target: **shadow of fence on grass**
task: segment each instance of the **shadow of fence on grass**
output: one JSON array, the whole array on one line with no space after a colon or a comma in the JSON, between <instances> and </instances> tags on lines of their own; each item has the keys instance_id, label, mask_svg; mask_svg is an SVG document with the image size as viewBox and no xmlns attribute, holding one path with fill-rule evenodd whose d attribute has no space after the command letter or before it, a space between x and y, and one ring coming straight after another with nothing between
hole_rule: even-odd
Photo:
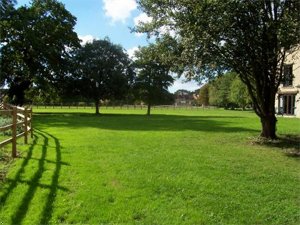
<instances>
[{"instance_id":1,"label":"shadow of fence on grass","mask_svg":"<svg viewBox=\"0 0 300 225\"><path fill-rule=\"evenodd\" d=\"M51 134L44 132L40 130L35 130L35 133L33 142L29 148L27 155L23 159L23 161L20 168L13 179L7 179L8 184L9 184L4 193L0 198L0 205L3 206L8 203L7 200L10 195L13 194L14 189L20 184L25 184L29 186L26 192L22 194L23 198L21 198L20 203L11 217L11 224L22 224L23 221L28 211L29 206L33 199L38 188L49 189L44 205L41 206L41 216L39 224L48 224L51 218L53 210L53 204L55 200L58 188L64 191L68 191L68 189L63 187L59 186L59 176L61 168L61 165L68 165L65 163L61 162L61 148L59 140ZM50 185L46 184L42 184L40 181L44 173L45 169L45 163L54 163L55 166L52 177L48 180L52 180L51 181ZM21 178L25 172L25 170L31 160L38 160L38 165L36 170L32 177L28 181ZM46 159L47 154L50 150L49 145L49 141L54 142L55 146L55 160L53 161ZM40 150L38 143L38 142L42 141L41 148L41 155L38 159L33 157L33 151Z\"/></svg>"},{"instance_id":2,"label":"shadow of fence on grass","mask_svg":"<svg viewBox=\"0 0 300 225\"><path fill-rule=\"evenodd\" d=\"M23 174L28 163L32 155L33 150L37 143L39 138L38 136L34 135L33 138L34 136L33 142L29 148L27 155L24 159L22 163L20 168L16 174L14 179L7 179L7 182L9 182L9 186L6 188L6 192L1 196L0 197L0 203L2 207L5 203L6 203L7 199L11 193L16 187L21 179L21 175Z\"/></svg>"},{"instance_id":3,"label":"shadow of fence on grass","mask_svg":"<svg viewBox=\"0 0 300 225\"><path fill-rule=\"evenodd\" d=\"M16 211L16 212L12 217L12 224L21 224L21 223L25 216L29 207L29 205L34 196L35 192L39 185L39 181L42 176L44 171L44 167L47 150L49 139L44 135L40 133L39 134L43 139L42 154L38 164L38 168L36 172L34 174L32 178L28 183L29 187L26 193L25 193L21 203Z\"/></svg>"},{"instance_id":4,"label":"shadow of fence on grass","mask_svg":"<svg viewBox=\"0 0 300 225\"><path fill-rule=\"evenodd\" d=\"M51 218L53 211L53 203L54 203L58 187L58 181L61 168L61 148L60 143L58 139L52 135L48 133L46 133L48 136L52 138L55 142L56 155L55 168L54 173L53 173L50 187L50 191L47 198L46 202L43 209L40 224L48 224Z\"/></svg>"}]
</instances>

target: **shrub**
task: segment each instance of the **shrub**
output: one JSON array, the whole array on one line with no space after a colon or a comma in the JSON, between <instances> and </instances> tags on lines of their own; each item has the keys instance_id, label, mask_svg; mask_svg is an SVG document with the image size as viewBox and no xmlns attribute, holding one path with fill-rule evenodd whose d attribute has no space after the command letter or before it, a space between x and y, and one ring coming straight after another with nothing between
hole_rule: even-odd
<instances>
[{"instance_id":1,"label":"shrub","mask_svg":"<svg viewBox=\"0 0 300 225\"><path fill-rule=\"evenodd\" d=\"M12 119L10 117L4 116L0 116L0 127L7 125L12 123Z\"/></svg>"}]
</instances>

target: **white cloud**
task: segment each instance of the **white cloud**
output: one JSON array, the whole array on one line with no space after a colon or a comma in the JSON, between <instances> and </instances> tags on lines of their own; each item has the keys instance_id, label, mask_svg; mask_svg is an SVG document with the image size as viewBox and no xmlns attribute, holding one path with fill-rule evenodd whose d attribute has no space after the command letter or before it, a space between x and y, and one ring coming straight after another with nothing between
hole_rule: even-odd
<instances>
[{"instance_id":1,"label":"white cloud","mask_svg":"<svg viewBox=\"0 0 300 225\"><path fill-rule=\"evenodd\" d=\"M128 48L127 52L130 58L133 59L134 59L134 54L136 50L137 52L138 48L139 47L134 47L129 49Z\"/></svg>"},{"instance_id":2,"label":"white cloud","mask_svg":"<svg viewBox=\"0 0 300 225\"><path fill-rule=\"evenodd\" d=\"M144 33L140 33L136 32L135 33L134 35L138 37L140 37L144 36Z\"/></svg>"},{"instance_id":3,"label":"white cloud","mask_svg":"<svg viewBox=\"0 0 300 225\"><path fill-rule=\"evenodd\" d=\"M81 41L81 45L85 45L87 43L91 43L94 39L98 39L96 38L91 35L83 35L85 36L81 35L78 35L78 36Z\"/></svg>"},{"instance_id":4,"label":"white cloud","mask_svg":"<svg viewBox=\"0 0 300 225\"><path fill-rule=\"evenodd\" d=\"M136 26L140 24L141 23L147 23L152 21L152 18L148 16L147 15L146 13L142 13L140 14L136 17L134 19L134 25ZM143 33L135 33L136 36L139 37L143 36L145 34Z\"/></svg>"},{"instance_id":5,"label":"white cloud","mask_svg":"<svg viewBox=\"0 0 300 225\"><path fill-rule=\"evenodd\" d=\"M187 82L183 79L185 78L180 78L175 80L173 85L170 88L169 86L169 91L172 93L176 92L178 90L182 89L190 91L194 91L199 88L200 88L199 84L198 83L194 81L189 81Z\"/></svg>"},{"instance_id":6,"label":"white cloud","mask_svg":"<svg viewBox=\"0 0 300 225\"><path fill-rule=\"evenodd\" d=\"M136 17L134 19L134 24L135 26L139 24L140 23L147 23L152 21L152 18L148 16L147 15L146 13L142 13L140 14Z\"/></svg>"},{"instance_id":7,"label":"white cloud","mask_svg":"<svg viewBox=\"0 0 300 225\"><path fill-rule=\"evenodd\" d=\"M137 4L135 0L103 0L103 7L106 16L112 19L112 22L117 22L119 21L124 23L128 17L129 18L131 16L131 12L137 9Z\"/></svg>"}]
</instances>

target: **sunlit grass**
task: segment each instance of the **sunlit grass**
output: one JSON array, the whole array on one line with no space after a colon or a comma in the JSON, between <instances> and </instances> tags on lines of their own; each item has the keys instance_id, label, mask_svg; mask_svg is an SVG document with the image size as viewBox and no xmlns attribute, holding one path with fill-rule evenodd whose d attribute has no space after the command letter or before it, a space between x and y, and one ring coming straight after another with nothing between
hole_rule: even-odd
<instances>
[{"instance_id":1,"label":"sunlit grass","mask_svg":"<svg viewBox=\"0 0 300 225\"><path fill-rule=\"evenodd\" d=\"M0 191L0 223L9 224L99 224L103 223L118 224L299 224L300 183L299 172L300 167L298 158L288 157L285 153L284 144L280 148L275 145L258 145L252 140L259 135L260 127L259 121L253 112L225 111L226 110L154 109L151 117L145 116L146 110L136 109L102 109L102 116L93 115L94 109L35 109L34 123L35 137L30 145L18 145L22 155L10 169ZM279 118L278 129L279 137L287 134L300 135L300 120L291 118Z\"/></svg>"}]
</instances>

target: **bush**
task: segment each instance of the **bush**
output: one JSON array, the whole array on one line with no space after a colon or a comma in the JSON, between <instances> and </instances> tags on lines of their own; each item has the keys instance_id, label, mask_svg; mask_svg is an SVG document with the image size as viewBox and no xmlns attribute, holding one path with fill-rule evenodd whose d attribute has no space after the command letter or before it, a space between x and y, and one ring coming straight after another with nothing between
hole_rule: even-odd
<instances>
[{"instance_id":1,"label":"bush","mask_svg":"<svg viewBox=\"0 0 300 225\"><path fill-rule=\"evenodd\" d=\"M6 126L7 125L12 124L12 118L7 116L0 116L0 127ZM3 131L5 132L0 132L2 134L5 136L11 136L12 134L12 132L10 128L9 130ZM17 133L21 133L22 131L22 126L17 126Z\"/></svg>"},{"instance_id":2,"label":"bush","mask_svg":"<svg viewBox=\"0 0 300 225\"><path fill-rule=\"evenodd\" d=\"M7 125L12 123L12 119L9 117L4 116L0 116L0 127Z\"/></svg>"}]
</instances>

